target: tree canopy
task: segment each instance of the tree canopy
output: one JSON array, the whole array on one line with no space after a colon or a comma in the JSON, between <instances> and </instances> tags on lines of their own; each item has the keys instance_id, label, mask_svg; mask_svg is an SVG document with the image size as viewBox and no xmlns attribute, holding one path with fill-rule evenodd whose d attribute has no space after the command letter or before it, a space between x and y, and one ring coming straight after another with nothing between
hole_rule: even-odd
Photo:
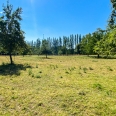
<instances>
[{"instance_id":1,"label":"tree canopy","mask_svg":"<svg viewBox=\"0 0 116 116\"><path fill-rule=\"evenodd\" d=\"M26 45L26 44L24 40L25 36L24 38L24 31L21 30L20 21L22 20L21 16L22 10L22 8L17 8L14 12L13 9L13 5L11 5L10 6L9 1L7 1L7 5L5 7L3 4L3 14L0 18L0 40L1 46L5 52L9 54L10 58L11 65L13 63L12 59L12 55L15 51L16 52L23 50L24 47L25 49Z\"/></svg>"}]
</instances>

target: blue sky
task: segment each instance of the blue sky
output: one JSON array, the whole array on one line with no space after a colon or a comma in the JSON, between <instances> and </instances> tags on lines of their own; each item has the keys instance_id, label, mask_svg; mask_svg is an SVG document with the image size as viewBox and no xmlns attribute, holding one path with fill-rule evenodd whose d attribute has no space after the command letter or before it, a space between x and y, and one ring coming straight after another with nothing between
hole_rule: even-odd
<instances>
[{"instance_id":1,"label":"blue sky","mask_svg":"<svg viewBox=\"0 0 116 116\"><path fill-rule=\"evenodd\" d=\"M94 32L97 28L100 28L105 29L107 25L107 22L109 18L111 11L111 7L110 0L9 0L12 5L13 5L14 9L14 10L18 7L22 7L23 11L22 15L23 21L21 21L21 26L22 30L24 30L26 34L25 35L25 40L29 41L34 40L35 40L38 38L42 39L44 33L44 38L51 37L56 37L58 38L60 36L68 36L71 34L79 34L83 35ZM2 11L2 5L3 3L6 4L6 0L0 0L0 6L1 4L0 11L1 13Z\"/></svg>"}]
</instances>

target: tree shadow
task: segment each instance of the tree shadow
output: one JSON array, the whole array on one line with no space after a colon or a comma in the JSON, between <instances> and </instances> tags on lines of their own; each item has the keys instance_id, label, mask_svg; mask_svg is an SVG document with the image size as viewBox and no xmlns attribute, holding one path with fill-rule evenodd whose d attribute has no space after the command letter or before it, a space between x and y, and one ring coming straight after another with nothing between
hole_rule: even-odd
<instances>
[{"instance_id":1,"label":"tree shadow","mask_svg":"<svg viewBox=\"0 0 116 116\"><path fill-rule=\"evenodd\" d=\"M52 59L54 58L46 57L48 58L44 57L40 57L43 59Z\"/></svg>"},{"instance_id":2,"label":"tree shadow","mask_svg":"<svg viewBox=\"0 0 116 116\"><path fill-rule=\"evenodd\" d=\"M8 75L12 76L13 75L18 75L16 76L20 75L20 71L22 70L26 70L26 68L30 68L32 67L28 64L23 64L25 65L21 64L11 64L13 65L9 64L4 64L4 62L1 66L0 64L0 75L7 76Z\"/></svg>"},{"instance_id":3,"label":"tree shadow","mask_svg":"<svg viewBox=\"0 0 116 116\"><path fill-rule=\"evenodd\" d=\"M88 56L94 59L112 59L116 59L116 56L99 56L99 58L98 57L93 55L94 56L90 55L92 56Z\"/></svg>"}]
</instances>

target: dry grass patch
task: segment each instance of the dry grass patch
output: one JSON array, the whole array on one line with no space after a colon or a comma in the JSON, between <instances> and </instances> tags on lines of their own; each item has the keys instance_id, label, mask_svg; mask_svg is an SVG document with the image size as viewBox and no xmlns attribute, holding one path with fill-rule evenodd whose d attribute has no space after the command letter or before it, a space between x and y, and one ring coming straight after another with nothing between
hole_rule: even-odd
<instances>
[{"instance_id":1,"label":"dry grass patch","mask_svg":"<svg viewBox=\"0 0 116 116\"><path fill-rule=\"evenodd\" d=\"M16 69L12 67L15 71L18 70L19 75L13 72L12 75L8 72L5 74L7 68L8 71L8 65L2 69L3 61L6 65L9 61L2 56L0 56L0 95L0 115L5 116L20 115L31 116L35 115L50 116L66 116L70 115L74 116L83 115L81 116L91 115L95 116L100 115L104 115L115 116L116 112L116 67L114 64L116 64L116 59L95 59L84 56L49 56L49 59L46 59L41 56L26 56L24 57L20 56L16 56L15 59ZM17 65L22 65L23 68L18 68Z\"/></svg>"}]
</instances>

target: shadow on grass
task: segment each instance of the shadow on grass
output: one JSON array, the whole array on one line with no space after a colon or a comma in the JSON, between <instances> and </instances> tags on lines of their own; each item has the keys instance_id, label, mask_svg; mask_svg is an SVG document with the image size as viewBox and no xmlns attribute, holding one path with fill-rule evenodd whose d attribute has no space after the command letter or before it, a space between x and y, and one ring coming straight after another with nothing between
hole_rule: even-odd
<instances>
[{"instance_id":1,"label":"shadow on grass","mask_svg":"<svg viewBox=\"0 0 116 116\"><path fill-rule=\"evenodd\" d=\"M26 70L26 68L30 68L32 67L27 64L22 65L24 64L11 64L13 65L9 64L4 64L4 62L1 66L0 64L0 75L4 75L5 76L10 75L10 76L14 75L18 75L16 76L20 75L20 70Z\"/></svg>"},{"instance_id":2,"label":"shadow on grass","mask_svg":"<svg viewBox=\"0 0 116 116\"><path fill-rule=\"evenodd\" d=\"M52 59L54 58L46 57L48 58L44 57L40 57L43 59Z\"/></svg>"},{"instance_id":3,"label":"shadow on grass","mask_svg":"<svg viewBox=\"0 0 116 116\"><path fill-rule=\"evenodd\" d=\"M116 59L116 56L99 56L99 58L97 56L93 55L89 56L90 57L96 59Z\"/></svg>"}]
</instances>

